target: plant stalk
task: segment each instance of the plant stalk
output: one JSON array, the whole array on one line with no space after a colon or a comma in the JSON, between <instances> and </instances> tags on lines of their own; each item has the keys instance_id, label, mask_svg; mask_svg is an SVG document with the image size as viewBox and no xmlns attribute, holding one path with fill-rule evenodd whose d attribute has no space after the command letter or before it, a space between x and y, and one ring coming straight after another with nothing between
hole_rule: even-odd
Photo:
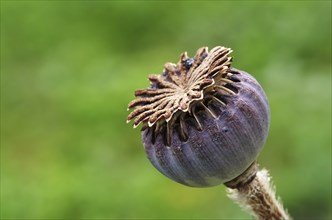
<instances>
[{"instance_id":1,"label":"plant stalk","mask_svg":"<svg viewBox=\"0 0 332 220\"><path fill-rule=\"evenodd\" d=\"M224 184L228 187L228 195L233 201L241 206L245 210L259 220L290 220L291 218L285 209L284 209L280 200L276 198L275 188L272 185L270 181L270 177L267 170L259 170L258 165L255 161L244 173L234 179Z\"/></svg>"}]
</instances>

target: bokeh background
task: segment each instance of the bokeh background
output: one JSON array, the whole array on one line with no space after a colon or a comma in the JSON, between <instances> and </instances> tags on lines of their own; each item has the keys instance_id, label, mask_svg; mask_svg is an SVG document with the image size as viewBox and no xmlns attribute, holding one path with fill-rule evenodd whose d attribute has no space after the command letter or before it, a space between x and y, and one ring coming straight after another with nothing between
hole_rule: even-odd
<instances>
[{"instance_id":1,"label":"bokeh background","mask_svg":"<svg viewBox=\"0 0 332 220\"><path fill-rule=\"evenodd\" d=\"M163 2L140 1L1 1L1 219L8 219L55 219L135 219L176 218L199 219L253 219L227 198L224 186L208 188L189 188L176 183L159 174L146 159L140 139L140 131L126 123L127 103L134 98L133 91L148 86L147 74L160 73L166 61L177 62L181 52L186 51L192 56L199 47L222 45L233 48L233 66L247 71L256 77L266 91L271 107L272 118L269 136L265 147L258 160L260 164L270 170L279 195L294 219L331 219L331 1L203 1Z\"/></svg>"}]
</instances>

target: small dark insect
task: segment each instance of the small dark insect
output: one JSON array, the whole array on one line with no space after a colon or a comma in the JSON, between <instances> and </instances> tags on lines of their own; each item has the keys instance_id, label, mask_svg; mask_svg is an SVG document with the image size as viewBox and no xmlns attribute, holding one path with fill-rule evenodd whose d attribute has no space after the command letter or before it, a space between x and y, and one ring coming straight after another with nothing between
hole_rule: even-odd
<instances>
[{"instance_id":1,"label":"small dark insect","mask_svg":"<svg viewBox=\"0 0 332 220\"><path fill-rule=\"evenodd\" d=\"M190 58L184 61L184 65L187 70L189 70L194 62L195 61L194 58Z\"/></svg>"}]
</instances>

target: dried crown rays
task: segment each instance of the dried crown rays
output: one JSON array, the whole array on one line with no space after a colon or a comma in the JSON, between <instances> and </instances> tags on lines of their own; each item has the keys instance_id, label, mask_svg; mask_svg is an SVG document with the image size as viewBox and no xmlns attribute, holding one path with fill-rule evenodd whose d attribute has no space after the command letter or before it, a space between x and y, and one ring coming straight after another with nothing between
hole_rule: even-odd
<instances>
[{"instance_id":1,"label":"dried crown rays","mask_svg":"<svg viewBox=\"0 0 332 220\"><path fill-rule=\"evenodd\" d=\"M203 187L216 185L231 180L246 170L255 159L262 148L268 133L269 121L269 106L264 92L256 80L248 73L230 67L232 59L229 55L232 49L218 46L210 51L205 47L198 50L194 58L189 58L185 52L180 57L178 64L166 63L162 75L149 75L151 83L149 88L135 91L136 100L129 103L128 108L135 108L128 116L128 122L134 118L134 128L143 122L142 134L143 144L147 155L152 164L162 173L168 177L180 183L190 186Z\"/></svg>"},{"instance_id":2,"label":"dried crown rays","mask_svg":"<svg viewBox=\"0 0 332 220\"><path fill-rule=\"evenodd\" d=\"M136 127L142 122L147 122L148 126L152 127L156 122L165 120L167 122L171 120L174 114L178 111L186 112L191 111L191 104L196 101L199 101L203 99L205 90L214 89L215 82L218 78L225 79L225 75L231 64L231 57L228 56L231 52L230 48L218 47L213 48L209 54L206 47L199 49L193 59L188 57L186 52L182 54L178 64L166 63L164 71L162 75L150 75L149 78L152 84L151 88L136 91L135 96L139 98L129 103L128 107L137 109L129 114L128 121L134 118L134 127Z\"/></svg>"}]
</instances>

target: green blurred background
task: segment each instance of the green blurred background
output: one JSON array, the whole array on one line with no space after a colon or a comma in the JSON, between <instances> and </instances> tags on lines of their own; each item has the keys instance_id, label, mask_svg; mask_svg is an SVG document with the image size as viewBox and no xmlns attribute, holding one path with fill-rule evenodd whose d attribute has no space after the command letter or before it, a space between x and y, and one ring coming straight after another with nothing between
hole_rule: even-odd
<instances>
[{"instance_id":1,"label":"green blurred background","mask_svg":"<svg viewBox=\"0 0 332 220\"><path fill-rule=\"evenodd\" d=\"M260 164L270 170L279 195L294 219L331 219L331 213L331 1L276 1L272 2L254 1L208 1L204 2L192 1L177 2L123 1L1 1L1 219L38 218L80 219L177 218L200 219L252 219L249 215L242 211L227 198L224 186L208 188L189 188L173 182L158 173L146 159L140 139L139 129L132 129L131 124L126 124L127 104L133 98L133 90L148 87L147 74L160 73L166 61L177 62L181 52L186 51L192 56L199 47L222 45L233 48L233 66L247 71L256 77L265 90L270 101L272 118L269 136L265 147L259 158Z\"/></svg>"}]
</instances>

